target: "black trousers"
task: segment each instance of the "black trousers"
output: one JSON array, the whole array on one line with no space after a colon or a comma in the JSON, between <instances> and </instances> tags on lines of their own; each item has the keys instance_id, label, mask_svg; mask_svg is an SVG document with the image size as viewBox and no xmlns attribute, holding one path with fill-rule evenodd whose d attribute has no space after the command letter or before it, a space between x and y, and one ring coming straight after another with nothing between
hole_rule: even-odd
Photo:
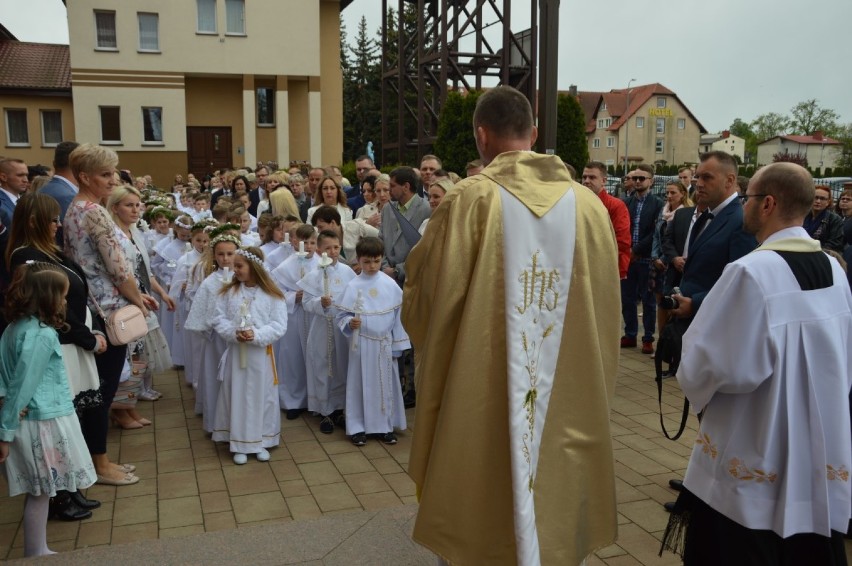
<instances>
[{"instance_id":1,"label":"black trousers","mask_svg":"<svg viewBox=\"0 0 852 566\"><path fill-rule=\"evenodd\" d=\"M106 454L106 442L109 423L109 410L118 387L127 352L127 345L115 346L109 344L105 352L95 356L96 364L100 380L100 390L103 400L103 405L81 412L79 416L82 433L91 455Z\"/></svg>"}]
</instances>

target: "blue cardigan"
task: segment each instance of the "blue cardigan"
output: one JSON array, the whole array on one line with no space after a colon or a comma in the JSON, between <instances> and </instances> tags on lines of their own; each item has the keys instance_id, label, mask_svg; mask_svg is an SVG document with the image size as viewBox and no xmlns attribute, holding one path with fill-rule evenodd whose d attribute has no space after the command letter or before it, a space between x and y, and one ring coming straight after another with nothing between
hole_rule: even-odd
<instances>
[{"instance_id":1,"label":"blue cardigan","mask_svg":"<svg viewBox=\"0 0 852 566\"><path fill-rule=\"evenodd\" d=\"M25 407L29 410L26 418L32 420L47 420L75 413L56 329L43 324L33 317L15 321L7 327L0 339L0 396L5 398L0 414L0 441L12 442L19 425L19 414Z\"/></svg>"}]
</instances>

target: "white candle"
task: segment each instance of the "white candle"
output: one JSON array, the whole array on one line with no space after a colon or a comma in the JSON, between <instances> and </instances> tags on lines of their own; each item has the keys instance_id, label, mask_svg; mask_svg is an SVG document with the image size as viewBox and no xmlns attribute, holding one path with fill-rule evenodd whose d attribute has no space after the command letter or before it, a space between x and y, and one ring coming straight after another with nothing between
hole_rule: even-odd
<instances>
[{"instance_id":1,"label":"white candle","mask_svg":"<svg viewBox=\"0 0 852 566\"><path fill-rule=\"evenodd\" d=\"M285 232L284 237L284 243L286 244L290 244L290 236L289 232Z\"/></svg>"},{"instance_id":2,"label":"white candle","mask_svg":"<svg viewBox=\"0 0 852 566\"><path fill-rule=\"evenodd\" d=\"M305 248L304 241L300 241L299 244L299 253L305 253Z\"/></svg>"}]
</instances>

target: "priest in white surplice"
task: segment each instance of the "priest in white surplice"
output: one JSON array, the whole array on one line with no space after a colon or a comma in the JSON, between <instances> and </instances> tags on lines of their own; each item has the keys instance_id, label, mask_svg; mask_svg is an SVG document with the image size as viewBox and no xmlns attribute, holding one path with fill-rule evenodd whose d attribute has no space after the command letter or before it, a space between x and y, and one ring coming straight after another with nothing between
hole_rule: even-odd
<instances>
[{"instance_id":1,"label":"priest in white surplice","mask_svg":"<svg viewBox=\"0 0 852 566\"><path fill-rule=\"evenodd\" d=\"M756 250L728 265L706 298L683 340L683 356L677 377L694 410L704 414L684 481L684 489L676 504L663 544L683 554L685 564L846 564L843 542L852 507L850 476L852 470L849 395L852 378L852 297L844 272L800 226L814 199L814 183L807 171L795 164L779 163L762 168L752 179L744 199L744 230L755 235L761 244Z\"/></svg>"},{"instance_id":2,"label":"priest in white surplice","mask_svg":"<svg viewBox=\"0 0 852 566\"><path fill-rule=\"evenodd\" d=\"M577 565L596 549L614 542L616 527L613 457L609 428L609 407L617 369L620 308L616 242L609 217L599 198L572 180L560 158L530 152L536 136L530 104L521 93L509 87L496 87L478 98L473 122L478 150L487 167L450 190L433 214L424 236L409 254L401 319L414 347L418 396L409 469L421 499L413 537L452 565Z\"/></svg>"}]
</instances>

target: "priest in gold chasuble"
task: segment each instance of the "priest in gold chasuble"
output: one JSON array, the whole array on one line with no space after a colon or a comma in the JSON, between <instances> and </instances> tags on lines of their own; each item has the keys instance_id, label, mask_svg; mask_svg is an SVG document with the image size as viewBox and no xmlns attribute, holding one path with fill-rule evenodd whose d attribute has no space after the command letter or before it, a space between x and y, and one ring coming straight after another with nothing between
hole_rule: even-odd
<instances>
[{"instance_id":1,"label":"priest in gold chasuble","mask_svg":"<svg viewBox=\"0 0 852 566\"><path fill-rule=\"evenodd\" d=\"M408 473L416 483L421 504L412 537L451 564L577 565L595 550L614 542L616 534L615 490L609 414L619 355L620 291L616 242L608 215L599 198L573 181L559 158L529 152L536 135L530 107L523 95L509 87L497 87L480 96L474 116L475 141L487 168L455 186L434 212L424 236L408 257L402 312L403 323L415 349L418 398Z\"/></svg>"}]
</instances>

